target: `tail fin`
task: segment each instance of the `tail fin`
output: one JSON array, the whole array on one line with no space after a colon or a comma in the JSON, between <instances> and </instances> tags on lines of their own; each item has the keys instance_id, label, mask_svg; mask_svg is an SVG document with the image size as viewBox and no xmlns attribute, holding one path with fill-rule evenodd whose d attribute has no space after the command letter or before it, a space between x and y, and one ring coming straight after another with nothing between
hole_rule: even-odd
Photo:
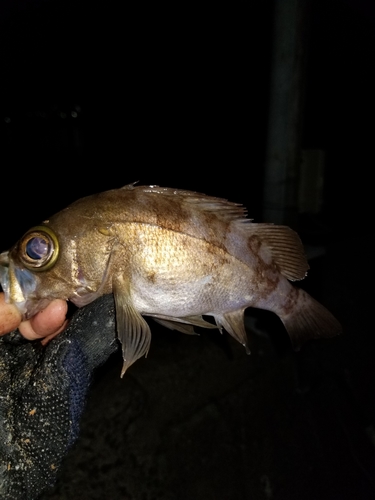
<instances>
[{"instance_id":1,"label":"tail fin","mask_svg":"<svg viewBox=\"0 0 375 500\"><path fill-rule=\"evenodd\" d=\"M342 329L341 325L331 313L322 305L303 290L299 288L299 295L297 303L292 313L284 316L280 315L282 321L289 334L293 346L296 350L306 341L313 338L333 337L341 333Z\"/></svg>"}]
</instances>

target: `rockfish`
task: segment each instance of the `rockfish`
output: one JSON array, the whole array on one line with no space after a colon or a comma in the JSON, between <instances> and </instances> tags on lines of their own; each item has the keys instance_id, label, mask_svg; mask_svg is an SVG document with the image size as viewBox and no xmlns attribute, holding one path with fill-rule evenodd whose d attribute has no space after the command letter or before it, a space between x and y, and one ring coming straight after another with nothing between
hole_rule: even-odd
<instances>
[{"instance_id":1,"label":"rockfish","mask_svg":"<svg viewBox=\"0 0 375 500\"><path fill-rule=\"evenodd\" d=\"M288 227L254 222L246 218L246 209L241 205L194 192L154 186L136 186L132 184L119 189L107 191L80 199L39 225L31 229L8 251L0 254L0 280L7 302L14 303L25 319L30 318L55 298L69 300L80 308L104 294L114 293L118 336L121 341L124 361L121 377L131 364L149 351L152 331L143 316L151 316L166 327L187 333L194 333L193 326L224 329L248 349L244 320L244 309L251 307L272 311L281 318L295 347L310 338L329 337L340 333L340 325L330 312L303 290L294 286L289 282L304 279L309 268L299 236ZM204 320L202 316L213 316L216 326Z\"/></svg>"}]
</instances>

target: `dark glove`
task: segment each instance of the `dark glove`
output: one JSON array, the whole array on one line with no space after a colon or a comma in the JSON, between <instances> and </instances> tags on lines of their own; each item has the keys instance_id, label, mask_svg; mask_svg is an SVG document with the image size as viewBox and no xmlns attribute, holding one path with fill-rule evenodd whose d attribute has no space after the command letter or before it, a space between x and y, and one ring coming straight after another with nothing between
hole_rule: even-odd
<instances>
[{"instance_id":1,"label":"dark glove","mask_svg":"<svg viewBox=\"0 0 375 500\"><path fill-rule=\"evenodd\" d=\"M0 498L12 500L35 500L47 486L53 485L62 460L69 448L78 437L80 419L83 409L93 370L105 361L118 347L115 331L115 318L113 296L107 295L90 304L76 313L67 329L44 347L38 341L28 342L16 331L0 338Z\"/></svg>"}]
</instances>

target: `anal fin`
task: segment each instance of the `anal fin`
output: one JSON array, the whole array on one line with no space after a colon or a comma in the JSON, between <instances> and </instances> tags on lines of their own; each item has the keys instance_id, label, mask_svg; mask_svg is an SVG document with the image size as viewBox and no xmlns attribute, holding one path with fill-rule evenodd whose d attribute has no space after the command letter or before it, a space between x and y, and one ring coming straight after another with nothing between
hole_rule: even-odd
<instances>
[{"instance_id":1,"label":"anal fin","mask_svg":"<svg viewBox=\"0 0 375 500\"><path fill-rule=\"evenodd\" d=\"M129 283L123 276L115 276L113 279L113 291L115 300L116 310L117 329L118 337L122 345L123 363L123 367L121 373L121 378L125 374L126 370L138 359L148 353L151 341L151 332L149 326L145 320L132 304Z\"/></svg>"},{"instance_id":2,"label":"anal fin","mask_svg":"<svg viewBox=\"0 0 375 500\"><path fill-rule=\"evenodd\" d=\"M215 320L219 329L223 328L234 338L245 347L247 354L250 354L247 335L244 324L244 308L236 311L228 312L222 315L215 315Z\"/></svg>"}]
</instances>

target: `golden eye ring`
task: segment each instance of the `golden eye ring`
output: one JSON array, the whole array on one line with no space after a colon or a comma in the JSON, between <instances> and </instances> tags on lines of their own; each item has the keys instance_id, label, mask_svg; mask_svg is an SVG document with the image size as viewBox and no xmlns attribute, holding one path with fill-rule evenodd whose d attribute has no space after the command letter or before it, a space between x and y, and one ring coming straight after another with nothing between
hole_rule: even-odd
<instances>
[{"instance_id":1,"label":"golden eye ring","mask_svg":"<svg viewBox=\"0 0 375 500\"><path fill-rule=\"evenodd\" d=\"M55 263L59 254L59 243L57 237L50 227L44 226L35 226L25 233L20 243L20 256L22 261L26 268L35 271L45 271L51 268Z\"/></svg>"}]
</instances>

